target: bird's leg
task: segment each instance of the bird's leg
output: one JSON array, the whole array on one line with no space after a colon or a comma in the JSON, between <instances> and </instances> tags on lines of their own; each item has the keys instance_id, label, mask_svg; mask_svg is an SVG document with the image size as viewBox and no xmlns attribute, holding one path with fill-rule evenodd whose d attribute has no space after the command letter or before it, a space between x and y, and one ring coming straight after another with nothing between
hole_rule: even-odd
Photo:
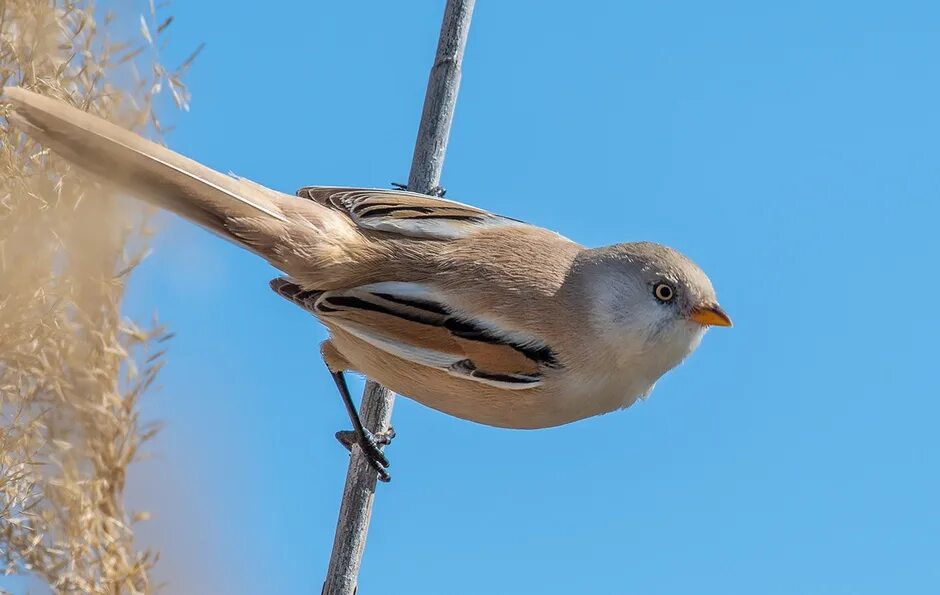
<instances>
[{"instance_id":1,"label":"bird's leg","mask_svg":"<svg viewBox=\"0 0 940 595\"><path fill-rule=\"evenodd\" d=\"M384 482L390 481L390 476L385 469L390 463L379 447L390 444L395 435L394 429L390 427L387 431L373 434L364 427L350 395L343 372L351 366L342 354L337 351L330 341L324 341L321 345L321 352L324 362L329 370L340 393L354 430L337 432L336 437L351 453L353 444L358 444L370 465L374 468L378 475L378 479ZM286 278L278 278L271 281L270 285L278 294L312 313L316 301L321 292L304 290L298 285Z\"/></svg>"},{"instance_id":2,"label":"bird's leg","mask_svg":"<svg viewBox=\"0 0 940 595\"><path fill-rule=\"evenodd\" d=\"M370 465L378 474L378 480L387 482L391 479L385 467L389 466L389 461L380 448L379 444L388 444L394 436L394 430L390 428L388 432L374 435L364 427L350 395L343 372L330 372L341 395L354 429L350 431L340 431L336 433L336 438L351 452L352 444L358 444Z\"/></svg>"},{"instance_id":3,"label":"bird's leg","mask_svg":"<svg viewBox=\"0 0 940 595\"><path fill-rule=\"evenodd\" d=\"M389 461L379 447L389 444L395 435L394 429L390 428L386 431L374 434L365 428L353 402L344 376L345 360L328 341L323 344L321 350L324 360L339 391L351 422L354 430L341 431L336 433L336 438L351 452L353 444L358 444L370 465L377 472L379 481L387 482L391 479L385 468L389 466Z\"/></svg>"}]
</instances>

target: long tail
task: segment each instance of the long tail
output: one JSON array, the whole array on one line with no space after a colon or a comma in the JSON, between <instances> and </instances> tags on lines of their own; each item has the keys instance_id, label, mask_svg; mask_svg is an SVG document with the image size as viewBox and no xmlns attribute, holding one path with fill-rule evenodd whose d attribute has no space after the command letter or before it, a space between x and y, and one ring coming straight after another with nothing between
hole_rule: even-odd
<instances>
[{"instance_id":1,"label":"long tail","mask_svg":"<svg viewBox=\"0 0 940 595\"><path fill-rule=\"evenodd\" d=\"M134 196L176 213L270 260L270 256L257 233L244 233L245 222L254 222L255 226L273 232L288 225L289 202L296 203L297 199L242 179L222 174L129 131L60 101L16 87L4 87L1 99L12 104L13 110L8 116L9 121L45 146L79 166L117 185Z\"/></svg>"}]
</instances>

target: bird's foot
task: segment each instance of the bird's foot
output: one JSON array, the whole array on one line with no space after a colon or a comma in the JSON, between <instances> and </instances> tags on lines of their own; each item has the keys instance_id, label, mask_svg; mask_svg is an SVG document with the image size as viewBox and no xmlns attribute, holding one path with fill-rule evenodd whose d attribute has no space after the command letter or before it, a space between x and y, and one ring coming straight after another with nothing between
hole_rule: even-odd
<instances>
[{"instance_id":1,"label":"bird's foot","mask_svg":"<svg viewBox=\"0 0 940 595\"><path fill-rule=\"evenodd\" d=\"M377 472L379 481L390 482L390 476L386 469L391 464L379 447L389 445L395 436L394 428L381 432L373 433L366 431L360 433L352 430L340 431L336 433L336 439L351 453L353 444L358 444L371 467Z\"/></svg>"},{"instance_id":2,"label":"bird's foot","mask_svg":"<svg viewBox=\"0 0 940 595\"><path fill-rule=\"evenodd\" d=\"M447 191L444 187L440 186L436 186L428 192L428 195L440 198L444 197ZM407 184L392 182L391 185L394 189L404 191L409 191Z\"/></svg>"}]
</instances>

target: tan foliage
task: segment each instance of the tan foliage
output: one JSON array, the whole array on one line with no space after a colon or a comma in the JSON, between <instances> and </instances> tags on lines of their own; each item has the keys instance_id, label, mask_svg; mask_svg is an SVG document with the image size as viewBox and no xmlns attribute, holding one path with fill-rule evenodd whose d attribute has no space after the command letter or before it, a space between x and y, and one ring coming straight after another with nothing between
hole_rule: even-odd
<instances>
[{"instance_id":1,"label":"tan foliage","mask_svg":"<svg viewBox=\"0 0 940 595\"><path fill-rule=\"evenodd\" d=\"M168 338L161 327L143 328L121 317L121 304L129 274L145 255L149 232L146 213L93 182L3 123L0 127L0 554L7 574L33 573L61 593L152 593L148 573L157 556L134 548L133 523L147 516L125 511L123 497L127 469L156 429L140 424L138 403L162 366L161 342ZM153 9L141 19L142 41L138 44L114 43L108 37L111 19L96 23L93 4L62 0L0 0L0 82L55 96L138 130L161 128L153 113L153 98L168 88L179 106L185 102L186 92L178 77L191 61L170 73L156 63L156 44L170 20L159 20ZM144 76L135 71L143 63L148 69Z\"/></svg>"}]
</instances>

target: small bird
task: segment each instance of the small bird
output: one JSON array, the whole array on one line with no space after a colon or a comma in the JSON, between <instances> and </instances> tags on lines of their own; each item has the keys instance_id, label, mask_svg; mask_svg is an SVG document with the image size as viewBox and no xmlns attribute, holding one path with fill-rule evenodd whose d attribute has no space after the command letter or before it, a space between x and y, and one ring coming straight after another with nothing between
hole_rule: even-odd
<instances>
[{"instance_id":1,"label":"small bird","mask_svg":"<svg viewBox=\"0 0 940 595\"><path fill-rule=\"evenodd\" d=\"M353 436L382 480L388 481L387 460L379 447L391 437L373 435L362 426L345 382L344 372L355 371L427 406L460 418L497 427L527 429L551 427L625 408L650 393L658 379L696 349L709 326L731 326L708 277L697 265L674 249L646 241L589 249L551 231L450 200L398 190L310 186L291 196L234 176L224 175L120 127L57 100L15 87L6 87L1 100L11 104L7 120L47 148L142 199L173 212L262 257L285 275L270 282L276 292L312 313L330 331L320 350L355 427Z\"/></svg>"}]
</instances>

